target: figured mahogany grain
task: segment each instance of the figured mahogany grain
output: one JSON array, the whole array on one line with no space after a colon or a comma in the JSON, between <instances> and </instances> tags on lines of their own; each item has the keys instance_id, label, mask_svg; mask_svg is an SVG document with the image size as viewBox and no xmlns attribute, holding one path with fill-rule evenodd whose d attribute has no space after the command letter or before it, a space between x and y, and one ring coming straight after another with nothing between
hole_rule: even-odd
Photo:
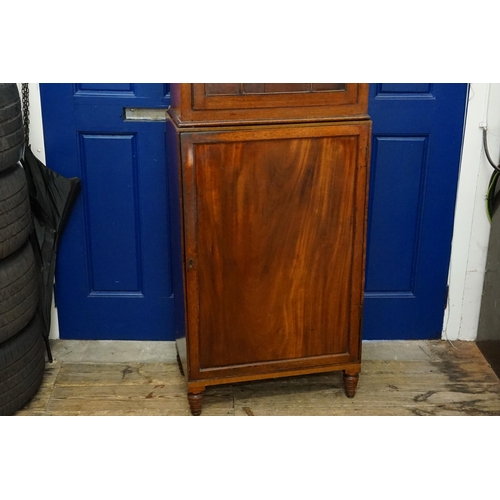
<instances>
[{"instance_id":1,"label":"figured mahogany grain","mask_svg":"<svg viewBox=\"0 0 500 500\"><path fill-rule=\"evenodd\" d=\"M340 361L358 361L359 330L363 280L366 185L366 158L370 123L358 124L299 127L282 127L236 131L182 134L183 158L188 158L183 167L190 358L200 370L237 365L319 357L329 355L345 355Z\"/></svg>"}]
</instances>

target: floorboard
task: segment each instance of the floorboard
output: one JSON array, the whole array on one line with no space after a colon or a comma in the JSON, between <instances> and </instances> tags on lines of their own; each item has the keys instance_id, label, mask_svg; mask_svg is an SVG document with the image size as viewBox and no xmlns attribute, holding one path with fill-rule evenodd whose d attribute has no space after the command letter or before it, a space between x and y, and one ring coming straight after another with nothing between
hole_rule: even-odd
<instances>
[{"instance_id":1,"label":"floorboard","mask_svg":"<svg viewBox=\"0 0 500 500\"><path fill-rule=\"evenodd\" d=\"M363 344L363 359L359 385L355 398L346 399L341 373L320 374L212 387L205 389L203 416L391 416L500 415L500 381L475 344L470 342L419 341L396 341L392 342L367 342ZM58 415L62 416L95 415L126 416L186 416L190 415L186 395L185 380L180 374L170 346L163 346L156 354L153 346L142 347L136 343L128 347L122 343L102 343L94 345L82 345L68 341L55 341L53 345L55 363L48 364L42 386L31 402L16 414L21 416Z\"/></svg>"}]
</instances>

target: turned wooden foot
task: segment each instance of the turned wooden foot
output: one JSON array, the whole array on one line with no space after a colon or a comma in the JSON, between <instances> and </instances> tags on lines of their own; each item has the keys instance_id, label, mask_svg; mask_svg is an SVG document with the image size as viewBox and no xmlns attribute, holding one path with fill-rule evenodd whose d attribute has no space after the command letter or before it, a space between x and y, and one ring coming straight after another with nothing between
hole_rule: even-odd
<instances>
[{"instance_id":1,"label":"turned wooden foot","mask_svg":"<svg viewBox=\"0 0 500 500\"><path fill-rule=\"evenodd\" d=\"M346 395L348 398L352 398L355 396L356 388L358 383L359 377L359 373L349 373L345 371L344 372L344 376L343 374Z\"/></svg>"},{"instance_id":2,"label":"turned wooden foot","mask_svg":"<svg viewBox=\"0 0 500 500\"><path fill-rule=\"evenodd\" d=\"M179 355L177 352L177 361L180 372L183 377L185 375L184 372L181 360Z\"/></svg>"},{"instance_id":3,"label":"turned wooden foot","mask_svg":"<svg viewBox=\"0 0 500 500\"><path fill-rule=\"evenodd\" d=\"M203 401L203 394L202 392L196 393L189 392L187 398L188 396L188 400L191 412L193 416L199 416L201 413Z\"/></svg>"}]
</instances>

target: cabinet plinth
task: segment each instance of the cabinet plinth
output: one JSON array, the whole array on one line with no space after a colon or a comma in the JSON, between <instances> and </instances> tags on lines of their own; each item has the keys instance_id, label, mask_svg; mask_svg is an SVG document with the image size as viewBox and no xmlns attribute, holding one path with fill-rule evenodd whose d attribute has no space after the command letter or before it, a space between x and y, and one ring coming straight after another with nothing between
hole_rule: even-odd
<instances>
[{"instance_id":1,"label":"cabinet plinth","mask_svg":"<svg viewBox=\"0 0 500 500\"><path fill-rule=\"evenodd\" d=\"M174 293L177 314L176 331L179 359L186 377L192 414L201 413L201 393L206 386L252 380L340 370L344 370L347 396L353 397L361 364L361 326L364 280L368 170L371 123L363 114L363 119L293 123L210 125L182 128L173 117L167 123L168 150L171 194L172 235L182 243L174 245ZM323 85L331 88L350 84L292 84L299 86ZM236 84L269 86L274 93L281 84ZM300 94L299 87L294 87L292 93ZM214 88L228 93L232 89ZM272 110L278 117L281 108ZM285 92L272 94L282 97Z\"/></svg>"}]
</instances>

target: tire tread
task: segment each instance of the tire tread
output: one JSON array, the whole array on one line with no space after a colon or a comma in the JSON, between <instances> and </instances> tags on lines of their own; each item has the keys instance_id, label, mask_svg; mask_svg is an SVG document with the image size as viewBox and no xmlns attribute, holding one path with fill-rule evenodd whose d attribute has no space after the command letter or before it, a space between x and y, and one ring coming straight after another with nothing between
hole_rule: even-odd
<instances>
[{"instance_id":1,"label":"tire tread","mask_svg":"<svg viewBox=\"0 0 500 500\"><path fill-rule=\"evenodd\" d=\"M15 335L27 325L35 314L38 304L39 296L40 276L37 268L33 251L29 240L22 248L7 258L0 261L0 282L2 286L0 290L0 343L6 341L11 337Z\"/></svg>"},{"instance_id":2,"label":"tire tread","mask_svg":"<svg viewBox=\"0 0 500 500\"><path fill-rule=\"evenodd\" d=\"M36 393L42 383L45 366L45 355L41 323L37 314L28 325L19 333L0 345L0 416L11 415L27 404Z\"/></svg>"}]
</instances>

